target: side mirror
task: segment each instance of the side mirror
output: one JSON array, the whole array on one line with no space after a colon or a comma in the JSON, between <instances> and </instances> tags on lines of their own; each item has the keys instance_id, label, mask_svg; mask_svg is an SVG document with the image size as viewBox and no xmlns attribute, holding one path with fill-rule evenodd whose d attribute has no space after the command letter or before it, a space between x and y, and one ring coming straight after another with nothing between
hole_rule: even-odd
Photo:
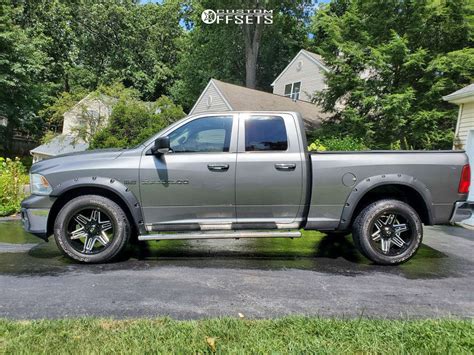
<instances>
[{"instance_id":1,"label":"side mirror","mask_svg":"<svg viewBox=\"0 0 474 355\"><path fill-rule=\"evenodd\" d=\"M170 150L170 140L168 136L163 136L165 137L160 137L156 139L154 145L152 149L152 153L155 154L164 154L169 152Z\"/></svg>"}]
</instances>

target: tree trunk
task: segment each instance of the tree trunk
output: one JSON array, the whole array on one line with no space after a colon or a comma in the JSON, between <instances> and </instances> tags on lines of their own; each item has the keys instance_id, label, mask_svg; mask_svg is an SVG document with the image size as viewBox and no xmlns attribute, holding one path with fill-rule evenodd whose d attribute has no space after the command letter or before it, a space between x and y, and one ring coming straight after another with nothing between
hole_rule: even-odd
<instances>
[{"instance_id":1,"label":"tree trunk","mask_svg":"<svg viewBox=\"0 0 474 355\"><path fill-rule=\"evenodd\" d=\"M258 56L260 45L263 29L263 23L259 23L261 24L245 25L243 27L244 33L245 49L246 71L246 87L254 89L256 88L256 77Z\"/></svg>"}]
</instances>

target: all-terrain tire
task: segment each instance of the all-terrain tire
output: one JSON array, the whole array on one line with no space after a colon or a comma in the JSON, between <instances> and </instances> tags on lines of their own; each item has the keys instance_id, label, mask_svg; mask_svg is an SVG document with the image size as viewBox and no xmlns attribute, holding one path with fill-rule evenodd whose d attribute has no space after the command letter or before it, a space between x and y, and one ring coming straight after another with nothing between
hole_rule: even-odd
<instances>
[{"instance_id":1,"label":"all-terrain tire","mask_svg":"<svg viewBox=\"0 0 474 355\"><path fill-rule=\"evenodd\" d=\"M392 199L384 199L372 203L362 210L356 218L353 225L352 232L354 243L361 253L376 264L387 265L396 265L407 261L414 256L421 244L423 235L423 231L421 219L415 210L409 205L401 201ZM372 234L374 223L382 215L392 213L403 217L409 227L410 235L410 242L399 254L393 255L386 255L374 245Z\"/></svg>"},{"instance_id":2,"label":"all-terrain tire","mask_svg":"<svg viewBox=\"0 0 474 355\"><path fill-rule=\"evenodd\" d=\"M113 201L105 197L96 195L83 195L75 198L65 204L55 219L54 228L54 238L59 249L67 256L77 261L84 263L102 263L110 261L119 255L126 245L130 237L131 232L130 223L125 213L119 205ZM93 254L88 254L74 248L68 235L68 224L77 212L88 208L103 211L108 216L113 227L113 238L104 250Z\"/></svg>"}]
</instances>

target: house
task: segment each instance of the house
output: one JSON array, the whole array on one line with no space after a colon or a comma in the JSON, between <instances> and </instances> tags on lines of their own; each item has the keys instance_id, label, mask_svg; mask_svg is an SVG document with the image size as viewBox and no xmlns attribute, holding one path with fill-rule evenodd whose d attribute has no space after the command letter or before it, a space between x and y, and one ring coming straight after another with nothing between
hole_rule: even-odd
<instances>
[{"instance_id":1,"label":"house","mask_svg":"<svg viewBox=\"0 0 474 355\"><path fill-rule=\"evenodd\" d=\"M295 111L301 114L307 128L317 128L326 115L319 106L310 102L314 92L325 88L324 75L327 69L318 55L302 49L272 83L273 89L273 94L228 83L211 78L207 85L192 108L190 114L209 112L238 110L243 111Z\"/></svg>"},{"instance_id":2,"label":"house","mask_svg":"<svg viewBox=\"0 0 474 355\"><path fill-rule=\"evenodd\" d=\"M466 152L469 158L471 166L471 171L473 171L474 163L474 83L443 97L443 100L456 104L459 106L458 118L455 133L455 140L453 145L454 149L464 149ZM470 194L468 198L469 200L474 201L474 174L471 172L471 185ZM474 226L474 217L472 217L468 223Z\"/></svg>"},{"instance_id":3,"label":"house","mask_svg":"<svg viewBox=\"0 0 474 355\"><path fill-rule=\"evenodd\" d=\"M105 125L112 112L112 106L118 100L107 95L91 93L86 96L63 115L64 119L61 134L55 137L50 141L31 150L30 153L33 157L33 163L46 158L62 154L77 152L86 150L89 145L83 135L90 135Z\"/></svg>"},{"instance_id":4,"label":"house","mask_svg":"<svg viewBox=\"0 0 474 355\"><path fill-rule=\"evenodd\" d=\"M325 73L329 71L322 60L321 56L305 50L301 50L278 76L272 84L274 94L289 97L295 100L299 100L311 102L316 91L321 91L326 88L325 79Z\"/></svg>"}]
</instances>

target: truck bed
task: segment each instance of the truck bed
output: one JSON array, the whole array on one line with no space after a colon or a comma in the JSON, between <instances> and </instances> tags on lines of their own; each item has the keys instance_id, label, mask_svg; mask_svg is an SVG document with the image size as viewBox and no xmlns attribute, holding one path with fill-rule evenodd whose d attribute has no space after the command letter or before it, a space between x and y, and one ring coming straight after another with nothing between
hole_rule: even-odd
<instances>
[{"instance_id":1,"label":"truck bed","mask_svg":"<svg viewBox=\"0 0 474 355\"><path fill-rule=\"evenodd\" d=\"M310 197L308 218L306 227L323 230L342 229L349 224L359 201L364 195L383 185L391 185L395 189L402 189L410 191L412 196L423 199L426 205L430 207L424 223L429 224L447 223L452 213L454 202L467 199L465 194L459 194L457 190L463 166L468 163L466 154L462 151L364 151L352 152L332 151L330 152L309 152L309 159L311 166L312 192Z\"/></svg>"}]
</instances>

